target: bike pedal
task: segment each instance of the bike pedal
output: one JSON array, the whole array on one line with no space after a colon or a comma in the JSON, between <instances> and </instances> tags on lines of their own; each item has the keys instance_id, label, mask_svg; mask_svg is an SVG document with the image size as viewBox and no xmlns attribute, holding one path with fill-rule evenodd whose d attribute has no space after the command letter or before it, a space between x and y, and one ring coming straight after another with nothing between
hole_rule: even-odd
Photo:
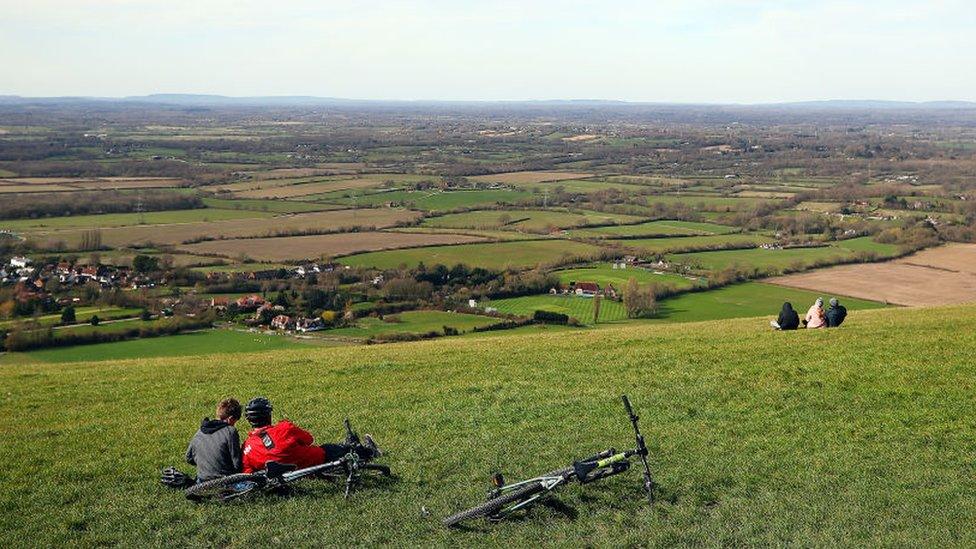
<instances>
[{"instance_id":1,"label":"bike pedal","mask_svg":"<svg viewBox=\"0 0 976 549\"><path fill-rule=\"evenodd\" d=\"M504 476L500 473L494 473L491 478L491 482L493 486L497 488L502 488L505 484Z\"/></svg>"}]
</instances>

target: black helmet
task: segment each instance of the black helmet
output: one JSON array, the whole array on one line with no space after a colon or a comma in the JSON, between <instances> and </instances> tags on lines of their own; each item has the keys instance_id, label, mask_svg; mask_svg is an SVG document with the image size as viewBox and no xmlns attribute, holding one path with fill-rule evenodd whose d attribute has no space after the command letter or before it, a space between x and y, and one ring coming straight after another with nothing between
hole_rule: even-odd
<instances>
[{"instance_id":1,"label":"black helmet","mask_svg":"<svg viewBox=\"0 0 976 549\"><path fill-rule=\"evenodd\" d=\"M264 397L255 397L248 402L245 408L245 417L249 423L256 427L260 427L271 424L271 420L273 407L269 400Z\"/></svg>"},{"instance_id":2,"label":"black helmet","mask_svg":"<svg viewBox=\"0 0 976 549\"><path fill-rule=\"evenodd\" d=\"M194 483L192 478L180 471L171 467L163 469L161 476L161 483L166 486L173 488L182 489L188 487Z\"/></svg>"}]
</instances>

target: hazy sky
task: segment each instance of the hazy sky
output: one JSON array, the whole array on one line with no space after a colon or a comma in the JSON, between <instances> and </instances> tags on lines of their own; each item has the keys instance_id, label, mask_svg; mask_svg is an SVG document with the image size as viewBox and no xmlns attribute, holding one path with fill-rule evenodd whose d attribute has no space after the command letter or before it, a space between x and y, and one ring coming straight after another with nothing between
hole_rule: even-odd
<instances>
[{"instance_id":1,"label":"hazy sky","mask_svg":"<svg viewBox=\"0 0 976 549\"><path fill-rule=\"evenodd\" d=\"M560 99L575 98L683 102L766 102L815 99L976 100L976 0L797 1L789 0L505 1L160 0L0 0L0 94L121 96L154 93L214 93L228 95L306 95L374 99Z\"/></svg>"}]
</instances>

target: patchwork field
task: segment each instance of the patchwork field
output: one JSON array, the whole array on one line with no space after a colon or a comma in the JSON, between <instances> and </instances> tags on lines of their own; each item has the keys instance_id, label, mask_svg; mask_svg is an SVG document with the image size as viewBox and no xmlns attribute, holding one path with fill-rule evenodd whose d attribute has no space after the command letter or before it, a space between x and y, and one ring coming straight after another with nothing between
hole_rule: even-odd
<instances>
[{"instance_id":1,"label":"patchwork field","mask_svg":"<svg viewBox=\"0 0 976 549\"><path fill-rule=\"evenodd\" d=\"M830 246L780 249L767 249L757 248L736 250L708 251L674 254L668 256L668 260L691 266L698 269L714 271L733 266L779 269L800 268L825 261L836 262L854 258L857 252L870 252L882 257L895 255L898 250L897 246L875 242L868 237L832 242Z\"/></svg>"},{"instance_id":2,"label":"patchwork field","mask_svg":"<svg viewBox=\"0 0 976 549\"><path fill-rule=\"evenodd\" d=\"M949 244L937 248L927 249L910 256L884 263L845 265L771 279L770 282L786 286L819 290L902 305L921 306L976 301L976 244Z\"/></svg>"},{"instance_id":3,"label":"patchwork field","mask_svg":"<svg viewBox=\"0 0 976 549\"><path fill-rule=\"evenodd\" d=\"M275 199L285 199L319 194L327 192L377 187L382 182L372 179L354 179L350 178L315 182L272 187L238 192L233 196L245 199L258 199L262 198Z\"/></svg>"},{"instance_id":4,"label":"patchwork field","mask_svg":"<svg viewBox=\"0 0 976 549\"><path fill-rule=\"evenodd\" d=\"M458 264L495 269L503 269L510 266L525 268L557 260L567 256L591 255L599 251L598 247L582 243L560 240L522 241L446 246L377 252L352 255L339 259L340 263L355 266L375 267L382 269L391 269L403 264L414 266L421 262L428 266L439 264L451 266Z\"/></svg>"},{"instance_id":5,"label":"patchwork field","mask_svg":"<svg viewBox=\"0 0 976 549\"><path fill-rule=\"evenodd\" d=\"M161 244L177 244L200 238L228 238L258 236L270 236L291 231L316 230L331 230L354 227L373 227L380 228L390 226L398 222L415 219L419 214L401 209L353 209L299 214L265 218L256 218L233 220L102 229L101 233L103 244L119 247L150 243ZM62 230L34 233L36 239L49 245L60 241L66 243L69 248L77 246L85 234L85 230Z\"/></svg>"},{"instance_id":6,"label":"patchwork field","mask_svg":"<svg viewBox=\"0 0 976 549\"><path fill-rule=\"evenodd\" d=\"M484 241L480 237L461 235L365 231L358 232L286 237L235 239L208 241L180 246L181 250L191 253L215 254L230 258L246 256L254 260L263 261L311 260L327 256L334 256L366 251L474 242Z\"/></svg>"},{"instance_id":7,"label":"patchwork field","mask_svg":"<svg viewBox=\"0 0 976 549\"><path fill-rule=\"evenodd\" d=\"M14 178L0 179L0 193L37 192L54 192L84 190L106 189L170 188L182 186L184 181L177 178L155 177L123 177L89 178L31 177L27 178Z\"/></svg>"},{"instance_id":8,"label":"patchwork field","mask_svg":"<svg viewBox=\"0 0 976 549\"><path fill-rule=\"evenodd\" d=\"M210 208L251 210L278 213L297 213L328 210L341 208L341 206L289 200L255 199L229 199L203 198L203 203Z\"/></svg>"}]
</instances>

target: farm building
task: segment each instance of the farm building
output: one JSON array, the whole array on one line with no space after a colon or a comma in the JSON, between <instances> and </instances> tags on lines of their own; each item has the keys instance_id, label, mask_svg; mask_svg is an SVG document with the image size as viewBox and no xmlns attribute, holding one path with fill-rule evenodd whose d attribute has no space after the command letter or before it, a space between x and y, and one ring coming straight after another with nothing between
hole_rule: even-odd
<instances>
[{"instance_id":1,"label":"farm building","mask_svg":"<svg viewBox=\"0 0 976 549\"><path fill-rule=\"evenodd\" d=\"M591 297L595 296L600 292L600 288L598 284L594 282L577 282L575 285L575 292L577 296Z\"/></svg>"},{"instance_id":2,"label":"farm building","mask_svg":"<svg viewBox=\"0 0 976 549\"><path fill-rule=\"evenodd\" d=\"M271 322L271 327L274 329L287 330L294 326L293 320L287 315L280 314L274 317Z\"/></svg>"}]
</instances>

